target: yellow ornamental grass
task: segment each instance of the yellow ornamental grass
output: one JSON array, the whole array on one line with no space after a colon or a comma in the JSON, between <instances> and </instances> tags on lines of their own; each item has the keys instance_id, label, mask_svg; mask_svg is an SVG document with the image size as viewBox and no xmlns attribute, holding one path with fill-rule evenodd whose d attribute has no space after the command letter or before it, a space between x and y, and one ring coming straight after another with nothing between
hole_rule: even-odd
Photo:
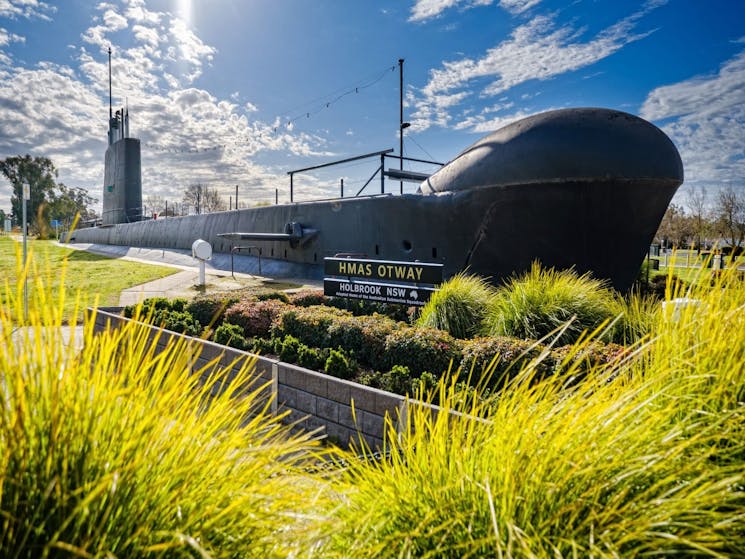
<instances>
[{"instance_id":1,"label":"yellow ornamental grass","mask_svg":"<svg viewBox=\"0 0 745 559\"><path fill-rule=\"evenodd\" d=\"M352 464L347 474L351 504L340 512L343 520L327 554L336 557L497 557L632 557L666 555L717 557L745 557L745 316L745 286L732 273L712 288L699 288L686 295L699 301L682 307L676 317L658 311L652 323L649 341L606 369L597 369L577 384L571 364L546 381L535 382L532 363L492 402L468 401L467 408L459 405L457 378L439 386L443 411L437 415L424 406L410 405L403 435L389 424L389 460Z\"/></svg>"},{"instance_id":2,"label":"yellow ornamental grass","mask_svg":"<svg viewBox=\"0 0 745 559\"><path fill-rule=\"evenodd\" d=\"M0 309L0 334L4 348L0 356L0 557L289 557L311 547L327 529L328 480L307 473L307 466L320 460L318 441L309 435L293 433L270 413L270 402L253 380L251 360L231 379L213 362L191 374L197 351L184 342L171 343L163 353L157 353L144 328L134 323L96 336L90 316L83 321L79 339L75 339L76 323L71 323L72 344L63 340L62 297L52 301L42 285L35 285L37 297L25 326L14 325L9 316L23 316L22 281L14 286L4 285L6 305Z\"/></svg>"}]
</instances>

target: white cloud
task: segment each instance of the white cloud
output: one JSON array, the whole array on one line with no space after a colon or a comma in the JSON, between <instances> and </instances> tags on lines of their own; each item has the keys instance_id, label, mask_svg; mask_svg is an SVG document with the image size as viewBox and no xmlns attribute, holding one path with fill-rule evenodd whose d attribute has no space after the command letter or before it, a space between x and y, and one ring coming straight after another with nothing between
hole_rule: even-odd
<instances>
[{"instance_id":1,"label":"white cloud","mask_svg":"<svg viewBox=\"0 0 745 559\"><path fill-rule=\"evenodd\" d=\"M185 186L197 180L221 189L252 186L252 196L259 200L273 200L275 186L286 183L286 173L249 161L263 153L277 151L300 155L325 155L323 138L276 128L276 124L248 118L247 113L257 112L255 105L248 100L221 99L207 91L189 85L216 53L216 49L206 44L181 21L166 13L147 12L140 0L98 5L98 17L82 35L83 43L75 47L76 66L71 67L40 61L33 70L17 66L0 52L0 88L0 158L27 153L50 157L60 172L60 180L71 186L86 187L100 202L108 115L108 60L105 49L114 42L112 61L113 101L116 109L128 103L131 135L142 141L143 197L153 194L179 200ZM116 46L127 41L113 41L112 33L130 35L134 40L130 49ZM8 200L0 183L0 208ZM160 33L160 41L153 40L153 33Z\"/></svg>"},{"instance_id":2,"label":"white cloud","mask_svg":"<svg viewBox=\"0 0 745 559\"><path fill-rule=\"evenodd\" d=\"M553 16L540 15L514 29L510 37L488 51L480 58L463 58L459 60L442 62L442 68L431 70L429 82L422 88L420 96L412 101L417 110L413 113L420 131L434 125L444 126L453 119L449 112L455 107L454 103L443 104L443 99L451 101L453 95L460 95L458 102L468 97L457 91L477 81L488 79L492 80L478 92L484 98L494 97L530 80L547 80L556 76L588 66L616 52L628 44L648 36L652 32L633 33L637 22L649 11L662 4L664 0L656 0L646 4L643 8L600 32L588 41L581 40L586 30L568 25L557 28Z\"/></svg>"},{"instance_id":3,"label":"white cloud","mask_svg":"<svg viewBox=\"0 0 745 559\"><path fill-rule=\"evenodd\" d=\"M16 18L21 17L29 19L36 18L47 20L51 19L48 14L56 12L57 8L46 3L35 0L0 0L0 17Z\"/></svg>"},{"instance_id":4,"label":"white cloud","mask_svg":"<svg viewBox=\"0 0 745 559\"><path fill-rule=\"evenodd\" d=\"M500 0L499 5L500 7L513 14L520 14L526 11L539 4L542 0Z\"/></svg>"},{"instance_id":5,"label":"white cloud","mask_svg":"<svg viewBox=\"0 0 745 559\"><path fill-rule=\"evenodd\" d=\"M697 76L678 83L657 88L649 93L641 108L640 115L649 120L663 121L662 127L671 137L681 152L687 183L711 184L729 182L745 185L745 154L743 150L745 139L745 50L723 63L717 75Z\"/></svg>"},{"instance_id":6,"label":"white cloud","mask_svg":"<svg viewBox=\"0 0 745 559\"><path fill-rule=\"evenodd\" d=\"M25 38L16 34L8 32L5 28L0 28L0 47L9 45L12 42L25 42Z\"/></svg>"},{"instance_id":7,"label":"white cloud","mask_svg":"<svg viewBox=\"0 0 745 559\"><path fill-rule=\"evenodd\" d=\"M458 6L467 9L478 6L484 6L492 4L494 0L417 0L411 11L409 21L416 22L422 22L437 17L444 11L450 8ZM541 0L527 0L529 2ZM520 0L507 0L513 2Z\"/></svg>"}]
</instances>

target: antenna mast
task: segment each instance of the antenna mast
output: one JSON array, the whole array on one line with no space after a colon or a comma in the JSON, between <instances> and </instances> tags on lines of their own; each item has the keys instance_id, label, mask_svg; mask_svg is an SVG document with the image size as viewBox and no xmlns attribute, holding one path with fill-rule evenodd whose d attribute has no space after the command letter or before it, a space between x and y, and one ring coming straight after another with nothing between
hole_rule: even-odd
<instances>
[{"instance_id":1,"label":"antenna mast","mask_svg":"<svg viewBox=\"0 0 745 559\"><path fill-rule=\"evenodd\" d=\"M109 45L108 50L108 56L109 78L109 109L110 109L109 113L110 122L113 116L112 109L112 83L111 60L111 48Z\"/></svg>"}]
</instances>

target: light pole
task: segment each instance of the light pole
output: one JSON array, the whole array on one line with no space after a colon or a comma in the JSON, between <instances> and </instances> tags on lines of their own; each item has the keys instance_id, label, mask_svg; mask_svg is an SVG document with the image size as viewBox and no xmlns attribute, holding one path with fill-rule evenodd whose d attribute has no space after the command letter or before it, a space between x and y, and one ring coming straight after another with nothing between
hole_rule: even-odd
<instances>
[{"instance_id":1,"label":"light pole","mask_svg":"<svg viewBox=\"0 0 745 559\"><path fill-rule=\"evenodd\" d=\"M402 58L398 60L399 65L400 83L400 110L399 133L399 148L400 170L403 171L403 132L404 128L403 115L403 69L404 59ZM403 180L400 180L400 193L403 194Z\"/></svg>"},{"instance_id":2,"label":"light pole","mask_svg":"<svg viewBox=\"0 0 745 559\"><path fill-rule=\"evenodd\" d=\"M30 198L30 184L23 184L22 217L23 239L23 255L24 277L24 323L27 323L28 319L28 295L27 282L28 278L27 255L27 202Z\"/></svg>"}]
</instances>

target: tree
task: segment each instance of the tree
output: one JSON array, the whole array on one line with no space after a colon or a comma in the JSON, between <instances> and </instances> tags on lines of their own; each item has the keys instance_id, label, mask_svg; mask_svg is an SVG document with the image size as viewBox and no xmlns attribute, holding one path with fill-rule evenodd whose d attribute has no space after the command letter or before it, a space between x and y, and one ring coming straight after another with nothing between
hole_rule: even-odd
<instances>
[{"instance_id":1,"label":"tree","mask_svg":"<svg viewBox=\"0 0 745 559\"><path fill-rule=\"evenodd\" d=\"M691 214L690 219L693 233L696 239L696 246L698 251L701 251L702 240L705 239L710 228L710 223L707 218L708 211L707 206L707 191L702 187L698 187L693 186L687 191L686 202Z\"/></svg>"},{"instance_id":2,"label":"tree","mask_svg":"<svg viewBox=\"0 0 745 559\"><path fill-rule=\"evenodd\" d=\"M88 206L96 203L97 200L88 195L88 191L79 187L68 187L63 183L58 183L57 190L50 193L49 206L49 218L53 220L58 220L65 223L69 226L78 214L80 220L85 221L95 219L98 214Z\"/></svg>"},{"instance_id":3,"label":"tree","mask_svg":"<svg viewBox=\"0 0 745 559\"><path fill-rule=\"evenodd\" d=\"M715 209L715 223L716 229L723 239L729 243L732 248L733 254L738 254L742 251L745 238L745 192L741 191L736 191L732 186L719 190L716 202Z\"/></svg>"},{"instance_id":4,"label":"tree","mask_svg":"<svg viewBox=\"0 0 745 559\"><path fill-rule=\"evenodd\" d=\"M30 198L27 203L27 218L32 227L38 231L42 230L40 225L48 221L48 203L50 195L54 190L56 186L57 171L51 160L45 157L33 157L27 155L23 156L10 157L0 161L0 170L11 184L13 191L11 198L12 213L20 223L22 217L23 191L25 186L29 187Z\"/></svg>"},{"instance_id":5,"label":"tree","mask_svg":"<svg viewBox=\"0 0 745 559\"><path fill-rule=\"evenodd\" d=\"M656 235L657 238L674 247L685 247L693 234L691 220L685 213L683 207L671 203L664 215Z\"/></svg>"},{"instance_id":6,"label":"tree","mask_svg":"<svg viewBox=\"0 0 745 559\"><path fill-rule=\"evenodd\" d=\"M219 194L216 188L211 188L200 183L189 185L184 194L183 202L196 208L196 213L208 213L220 211L225 211L227 207L224 200Z\"/></svg>"}]
</instances>

